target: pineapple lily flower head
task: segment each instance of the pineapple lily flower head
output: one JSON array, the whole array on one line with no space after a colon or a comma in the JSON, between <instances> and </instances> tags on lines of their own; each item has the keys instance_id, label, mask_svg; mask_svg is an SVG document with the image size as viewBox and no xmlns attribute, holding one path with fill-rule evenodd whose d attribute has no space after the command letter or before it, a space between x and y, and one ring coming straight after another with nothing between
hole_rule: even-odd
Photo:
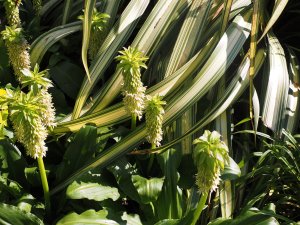
<instances>
[{"instance_id":1,"label":"pineapple lily flower head","mask_svg":"<svg viewBox=\"0 0 300 225\"><path fill-rule=\"evenodd\" d=\"M148 57L144 56L142 52L141 52L136 48L130 46L127 48L123 48L124 50L119 51L120 55L116 57L117 61L119 61L118 68L121 68L122 72L125 73L133 73L140 72L140 68L144 68L147 69L147 67L145 63L148 59Z\"/></svg>"},{"instance_id":2,"label":"pineapple lily flower head","mask_svg":"<svg viewBox=\"0 0 300 225\"><path fill-rule=\"evenodd\" d=\"M146 107L145 111L146 113L146 126L147 132L148 134L147 139L154 147L160 146L160 143L162 139L163 132L162 130L163 116L165 112L163 106L167 103L164 101L162 101L162 96L161 96L157 94L152 97L151 96L147 96Z\"/></svg>"},{"instance_id":3,"label":"pineapple lily flower head","mask_svg":"<svg viewBox=\"0 0 300 225\"><path fill-rule=\"evenodd\" d=\"M136 48L128 47L121 51L119 51L120 55L115 58L119 61L118 68L121 69L124 81L122 89L122 95L124 96L123 100L126 110L133 116L137 117L141 119L145 105L144 100L145 102L145 92L146 88L143 85L141 78L140 67L146 68L145 61L149 58L143 56L142 52L138 51Z\"/></svg>"},{"instance_id":4,"label":"pineapple lily flower head","mask_svg":"<svg viewBox=\"0 0 300 225\"><path fill-rule=\"evenodd\" d=\"M197 168L196 183L198 187L200 192L207 193L211 191L215 191L219 184L220 180L219 176L224 169L225 165L229 162L228 148L225 143L221 139L221 135L216 131L211 132L206 130L203 135L199 138L194 140L193 144L196 145L194 150L192 154L194 162Z\"/></svg>"}]
</instances>

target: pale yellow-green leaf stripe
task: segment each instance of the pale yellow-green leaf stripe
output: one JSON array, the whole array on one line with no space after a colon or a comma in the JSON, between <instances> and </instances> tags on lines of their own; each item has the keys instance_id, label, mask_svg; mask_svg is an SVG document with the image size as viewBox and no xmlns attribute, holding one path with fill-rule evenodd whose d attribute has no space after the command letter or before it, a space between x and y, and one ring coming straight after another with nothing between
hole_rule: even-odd
<instances>
[{"instance_id":1,"label":"pale yellow-green leaf stripe","mask_svg":"<svg viewBox=\"0 0 300 225\"><path fill-rule=\"evenodd\" d=\"M124 10L116 24L111 30L100 49L98 55L100 51L100 56L95 59L92 63L90 70L90 82L85 78L83 82L76 101L73 112L72 117L74 119L79 117L82 108L84 104L90 93L91 89L95 86L97 81L101 78L105 70L108 66L117 52L124 44L135 27L139 19L142 15L149 4L149 0L132 0Z\"/></svg>"},{"instance_id":2,"label":"pale yellow-green leaf stripe","mask_svg":"<svg viewBox=\"0 0 300 225\"><path fill-rule=\"evenodd\" d=\"M233 0L225 0L224 3L224 9L222 15L221 23L220 36L222 36L225 31L228 24L230 12L233 2Z\"/></svg>"},{"instance_id":3,"label":"pale yellow-green leaf stripe","mask_svg":"<svg viewBox=\"0 0 300 225\"><path fill-rule=\"evenodd\" d=\"M83 32L82 49L81 51L82 61L87 77L89 82L91 82L87 56L89 44L90 35L92 22L93 11L94 5L95 7L96 0L86 0L85 3L84 13L83 26Z\"/></svg>"}]
</instances>

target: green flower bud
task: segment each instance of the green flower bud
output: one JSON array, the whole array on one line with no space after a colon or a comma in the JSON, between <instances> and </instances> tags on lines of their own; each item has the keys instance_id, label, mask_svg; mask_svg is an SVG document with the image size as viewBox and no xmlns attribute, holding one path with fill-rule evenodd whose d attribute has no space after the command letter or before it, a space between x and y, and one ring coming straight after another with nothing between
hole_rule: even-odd
<instances>
[{"instance_id":1,"label":"green flower bud","mask_svg":"<svg viewBox=\"0 0 300 225\"><path fill-rule=\"evenodd\" d=\"M151 96L147 96L146 109L145 108L146 116L146 123L147 135L148 133L147 139L152 145L159 146L162 139L163 132L162 129L163 116L165 112L164 113L163 105L167 104L166 103L165 101L162 101L162 96L156 95L152 97Z\"/></svg>"},{"instance_id":2,"label":"green flower bud","mask_svg":"<svg viewBox=\"0 0 300 225\"><path fill-rule=\"evenodd\" d=\"M15 75L17 76L18 80L20 80L22 75L23 75L22 70L25 69L30 70L30 57L28 52L29 46L25 38L23 37L21 28L11 27L7 26L5 30L1 33L5 42L6 47L7 47L9 59L14 71Z\"/></svg>"},{"instance_id":3,"label":"green flower bud","mask_svg":"<svg viewBox=\"0 0 300 225\"><path fill-rule=\"evenodd\" d=\"M90 60L93 60L96 56L104 40L105 36L107 33L107 27L106 25L110 16L107 14L98 12L96 8L94 8L92 18L91 30L89 44L89 56ZM80 18L79 19L83 20L85 16L82 15L78 17Z\"/></svg>"},{"instance_id":4,"label":"green flower bud","mask_svg":"<svg viewBox=\"0 0 300 225\"><path fill-rule=\"evenodd\" d=\"M42 0L32 0L32 4L35 12L37 14L35 15L40 15L40 12L42 8Z\"/></svg>"},{"instance_id":5,"label":"green flower bud","mask_svg":"<svg viewBox=\"0 0 300 225\"><path fill-rule=\"evenodd\" d=\"M122 72L124 82L122 90L122 95L124 96L123 100L125 107L130 114L136 116L141 120L144 107L145 91L146 89L141 81L140 67L147 68L144 62L147 60L147 57L143 57L141 52L136 49L129 47L127 50L125 47L123 51L119 51L120 55L115 58L119 61L118 68L120 68Z\"/></svg>"},{"instance_id":6,"label":"green flower bud","mask_svg":"<svg viewBox=\"0 0 300 225\"><path fill-rule=\"evenodd\" d=\"M21 0L5 0L4 3L4 5L6 13L6 17L8 21L8 24L11 26L21 27L21 23L19 13L19 7L21 3Z\"/></svg>"},{"instance_id":7,"label":"green flower bud","mask_svg":"<svg viewBox=\"0 0 300 225\"><path fill-rule=\"evenodd\" d=\"M200 192L207 193L210 191L214 191L218 187L220 179L219 177L226 164L229 162L228 148L224 142L220 140L221 135L215 131L211 132L206 130L202 136L192 143L196 145L192 154L194 162L197 168L196 183L198 187Z\"/></svg>"}]
</instances>

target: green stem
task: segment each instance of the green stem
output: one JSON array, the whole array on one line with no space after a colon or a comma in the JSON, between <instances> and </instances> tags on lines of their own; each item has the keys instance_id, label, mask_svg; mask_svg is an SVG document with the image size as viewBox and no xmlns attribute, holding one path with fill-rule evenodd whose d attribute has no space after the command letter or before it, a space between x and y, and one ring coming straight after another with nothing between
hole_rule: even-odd
<instances>
[{"instance_id":1,"label":"green stem","mask_svg":"<svg viewBox=\"0 0 300 225\"><path fill-rule=\"evenodd\" d=\"M37 159L38 163L39 169L42 185L44 193L45 205L46 211L49 216L51 210L49 209L51 208L50 199L49 188L47 178L46 171L44 165L43 159L44 158L40 157Z\"/></svg>"},{"instance_id":2,"label":"green stem","mask_svg":"<svg viewBox=\"0 0 300 225\"><path fill-rule=\"evenodd\" d=\"M150 158L149 163L147 168L147 172L149 173L152 167L154 160L154 154L150 154ZM153 151L156 147L156 145L152 143L151 146L151 148Z\"/></svg>"},{"instance_id":3,"label":"green stem","mask_svg":"<svg viewBox=\"0 0 300 225\"><path fill-rule=\"evenodd\" d=\"M131 124L131 130L134 130L136 127L136 116L134 115L132 115Z\"/></svg>"},{"instance_id":4,"label":"green stem","mask_svg":"<svg viewBox=\"0 0 300 225\"><path fill-rule=\"evenodd\" d=\"M203 209L208 196L208 193L202 193L202 195L198 204L196 210L194 214L193 220L191 224L191 225L195 225L197 221L200 216Z\"/></svg>"}]
</instances>

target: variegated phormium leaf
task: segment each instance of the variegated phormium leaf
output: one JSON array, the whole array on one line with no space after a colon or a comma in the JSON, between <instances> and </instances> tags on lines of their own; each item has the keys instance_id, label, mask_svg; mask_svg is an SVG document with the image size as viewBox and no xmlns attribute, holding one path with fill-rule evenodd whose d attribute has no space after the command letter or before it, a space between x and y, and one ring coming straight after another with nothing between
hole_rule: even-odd
<instances>
[{"instance_id":1,"label":"variegated phormium leaf","mask_svg":"<svg viewBox=\"0 0 300 225\"><path fill-rule=\"evenodd\" d=\"M145 106L144 102L145 98L145 92L146 88L143 85L141 78L141 73L140 71L141 67L147 68L144 62L149 58L143 56L141 52L134 48L128 47L121 51L119 51L120 55L115 58L119 61L118 67L122 72L124 83L122 89L122 95L124 96L123 101L127 111L132 115L141 119L143 111Z\"/></svg>"},{"instance_id":2,"label":"variegated phormium leaf","mask_svg":"<svg viewBox=\"0 0 300 225\"><path fill-rule=\"evenodd\" d=\"M147 139L152 145L156 147L160 146L160 141L161 143L163 133L162 128L163 116L165 112L164 113L163 105L167 104L166 103L165 101L162 101L162 96L156 95L152 97L151 96L147 96L146 107L145 111L146 115L146 126L147 132L148 134Z\"/></svg>"},{"instance_id":3,"label":"variegated phormium leaf","mask_svg":"<svg viewBox=\"0 0 300 225\"><path fill-rule=\"evenodd\" d=\"M30 70L30 57L28 52L29 46L27 42L22 33L22 29L15 26L11 27L7 26L5 30L0 33L5 41L5 42L8 52L9 60L13 68L14 72L18 79L18 81L23 74L22 71L24 69Z\"/></svg>"},{"instance_id":4,"label":"variegated phormium leaf","mask_svg":"<svg viewBox=\"0 0 300 225\"><path fill-rule=\"evenodd\" d=\"M211 191L215 191L219 184L221 171L224 170L225 165L229 162L228 148L224 142L220 140L221 136L217 131L210 132L210 131L206 130L200 138L194 140L193 144L196 145L194 150L192 154L194 162L197 168L196 183L198 187L200 192L207 193Z\"/></svg>"}]
</instances>

